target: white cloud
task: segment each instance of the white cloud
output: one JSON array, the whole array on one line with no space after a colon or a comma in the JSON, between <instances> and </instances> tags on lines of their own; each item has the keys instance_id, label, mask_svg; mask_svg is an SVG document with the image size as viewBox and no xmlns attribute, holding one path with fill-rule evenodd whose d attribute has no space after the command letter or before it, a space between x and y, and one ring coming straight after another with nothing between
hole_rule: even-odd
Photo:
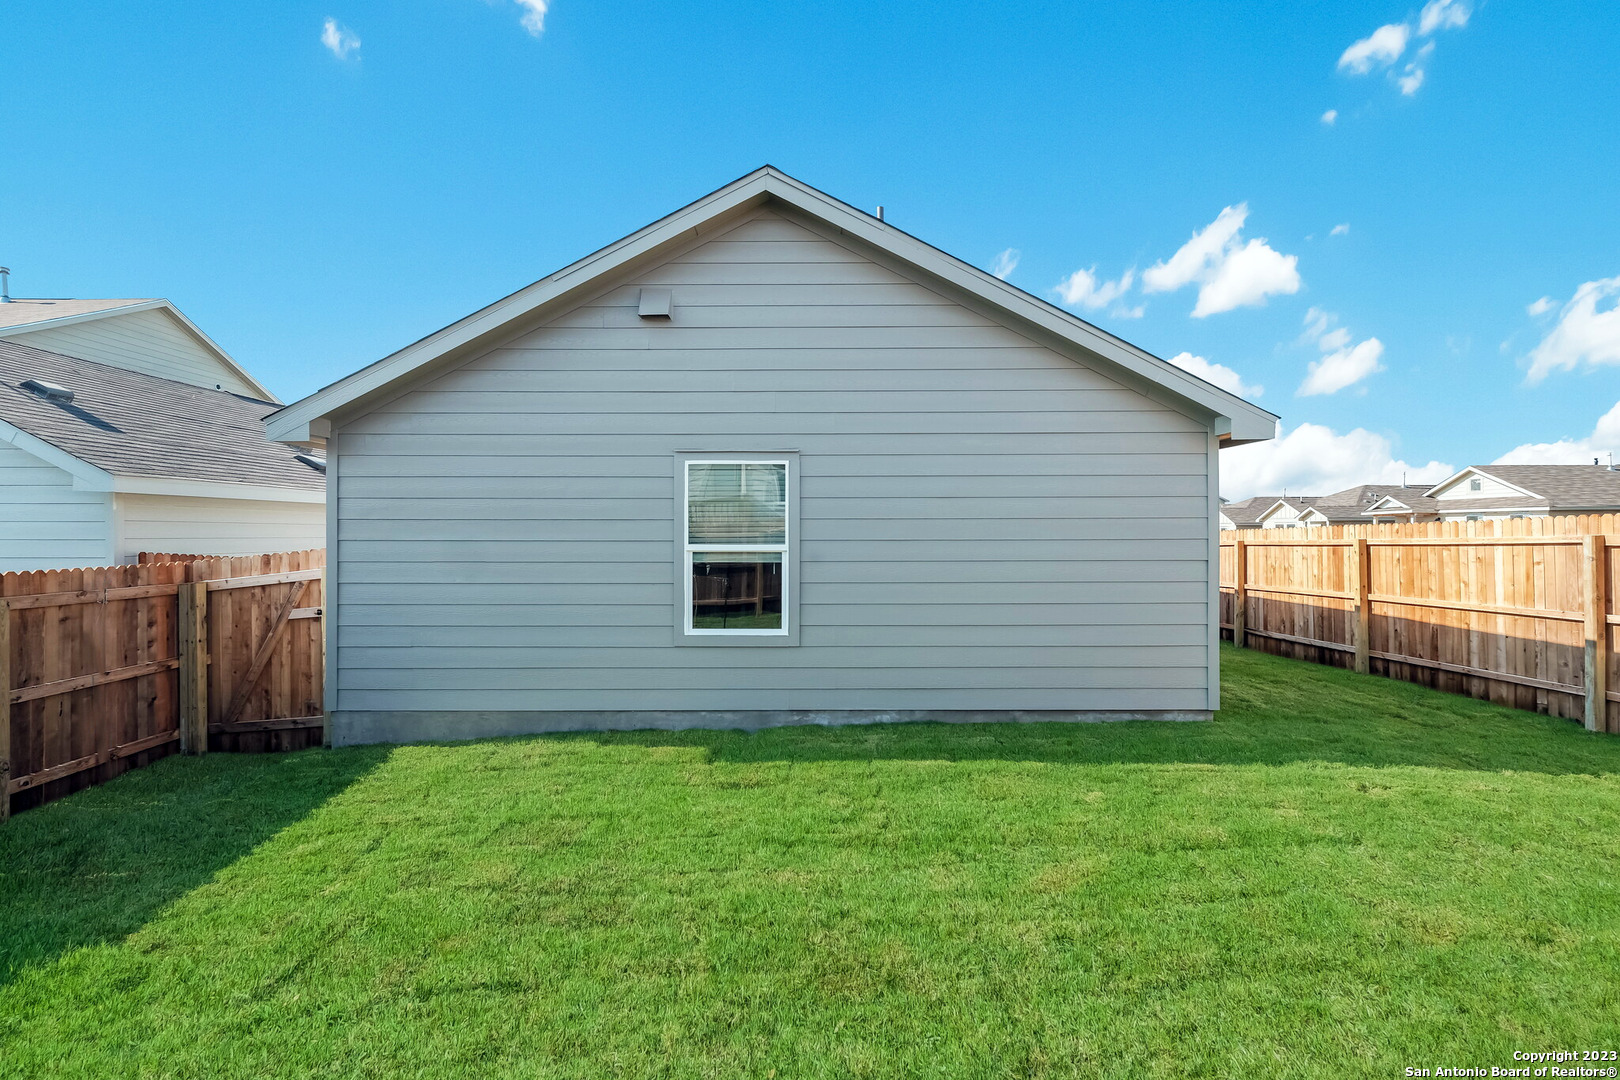
<instances>
[{"instance_id":1,"label":"white cloud","mask_svg":"<svg viewBox=\"0 0 1620 1080\"><path fill-rule=\"evenodd\" d=\"M1379 364L1385 347L1377 338L1370 338L1351 346L1352 336L1347 327L1335 326L1337 316L1312 306L1305 315L1305 330L1300 343L1314 343L1324 355L1308 365L1308 374L1296 392L1297 396L1315 396L1335 393L1383 369Z\"/></svg>"},{"instance_id":2,"label":"white cloud","mask_svg":"<svg viewBox=\"0 0 1620 1080\"><path fill-rule=\"evenodd\" d=\"M993 261L991 272L996 278L1004 280L1015 270L1020 260L1020 250L1009 248L999 253Z\"/></svg>"},{"instance_id":3,"label":"white cloud","mask_svg":"<svg viewBox=\"0 0 1620 1080\"><path fill-rule=\"evenodd\" d=\"M1471 6L1464 0L1431 0L1423 8L1420 15L1418 33L1423 36L1429 35L1440 29L1465 27L1471 14Z\"/></svg>"},{"instance_id":4,"label":"white cloud","mask_svg":"<svg viewBox=\"0 0 1620 1080\"><path fill-rule=\"evenodd\" d=\"M1335 236L1348 234L1351 226L1347 223L1342 223L1332 227L1329 236Z\"/></svg>"},{"instance_id":5,"label":"white cloud","mask_svg":"<svg viewBox=\"0 0 1620 1080\"><path fill-rule=\"evenodd\" d=\"M1549 296L1544 296L1526 306L1526 313L1533 317L1542 315L1556 307L1558 303Z\"/></svg>"},{"instance_id":6,"label":"white cloud","mask_svg":"<svg viewBox=\"0 0 1620 1080\"><path fill-rule=\"evenodd\" d=\"M1412 61L1406 65L1402 75L1398 78L1397 82L1402 94L1408 96L1413 96L1425 81L1425 65L1432 54L1435 46L1433 41L1429 41L1417 53Z\"/></svg>"},{"instance_id":7,"label":"white cloud","mask_svg":"<svg viewBox=\"0 0 1620 1080\"><path fill-rule=\"evenodd\" d=\"M1338 68L1353 74L1366 74L1375 64L1388 66L1402 55L1410 37L1410 27L1403 23L1382 25L1369 36L1354 43L1344 51L1338 62Z\"/></svg>"},{"instance_id":8,"label":"white cloud","mask_svg":"<svg viewBox=\"0 0 1620 1080\"><path fill-rule=\"evenodd\" d=\"M1301 283L1297 268L1298 256L1281 254L1267 245L1264 239L1251 239L1245 246L1231 253L1217 268L1199 292L1192 316L1200 318L1246 306L1259 306L1271 295L1285 295L1297 292Z\"/></svg>"},{"instance_id":9,"label":"white cloud","mask_svg":"<svg viewBox=\"0 0 1620 1080\"><path fill-rule=\"evenodd\" d=\"M525 10L520 20L521 25L533 36L538 37L543 33L545 19L549 9L550 0L516 0L518 6Z\"/></svg>"},{"instance_id":10,"label":"white cloud","mask_svg":"<svg viewBox=\"0 0 1620 1080\"><path fill-rule=\"evenodd\" d=\"M1129 289L1134 279L1134 271L1128 270L1116 281L1108 281L1097 278L1094 267L1089 270L1083 269L1077 270L1058 284L1056 288L1063 303L1068 306L1081 306L1095 311L1121 299Z\"/></svg>"},{"instance_id":11,"label":"white cloud","mask_svg":"<svg viewBox=\"0 0 1620 1080\"><path fill-rule=\"evenodd\" d=\"M1335 124L1338 117L1338 111L1335 109L1329 109L1323 113L1320 119L1324 125L1331 126Z\"/></svg>"},{"instance_id":12,"label":"white cloud","mask_svg":"<svg viewBox=\"0 0 1620 1080\"><path fill-rule=\"evenodd\" d=\"M1583 283L1577 290L1573 298L1564 305L1553 328L1529 355L1530 366L1527 381L1533 384L1539 382L1554 370L1572 370L1584 361L1589 366L1620 365L1620 276ZM1599 311L1599 302L1606 302L1607 306ZM1530 308L1540 307L1540 300Z\"/></svg>"},{"instance_id":13,"label":"white cloud","mask_svg":"<svg viewBox=\"0 0 1620 1080\"><path fill-rule=\"evenodd\" d=\"M1177 290L1196 281L1201 285L1192 315L1200 318L1246 306L1261 305L1267 296L1297 292L1300 286L1296 255L1284 255L1271 248L1263 238L1244 241L1240 234L1248 213L1247 203L1225 207L1211 224L1198 231L1167 260L1156 264L1142 274L1143 291L1151 293Z\"/></svg>"},{"instance_id":14,"label":"white cloud","mask_svg":"<svg viewBox=\"0 0 1620 1080\"><path fill-rule=\"evenodd\" d=\"M1224 258L1226 250L1241 230L1248 214L1247 203L1225 207L1210 225L1199 231L1168 260L1154 265L1142 274L1143 290L1149 293L1177 290L1201 278L1213 264Z\"/></svg>"},{"instance_id":15,"label":"white cloud","mask_svg":"<svg viewBox=\"0 0 1620 1080\"><path fill-rule=\"evenodd\" d=\"M338 59L346 59L360 48L361 42L358 36L337 22L334 18L328 17L324 21L321 39L322 44Z\"/></svg>"},{"instance_id":16,"label":"white cloud","mask_svg":"<svg viewBox=\"0 0 1620 1080\"><path fill-rule=\"evenodd\" d=\"M1434 483L1456 472L1455 466L1434 460L1419 466L1394 458L1390 439L1359 427L1341 435L1322 425L1303 423L1280 438L1221 451L1221 491L1226 497L1236 499L1286 490L1294 494L1323 495L1358 484Z\"/></svg>"},{"instance_id":17,"label":"white cloud","mask_svg":"<svg viewBox=\"0 0 1620 1080\"><path fill-rule=\"evenodd\" d=\"M1538 443L1522 444L1495 460L1494 464L1587 464L1596 459L1606 464L1609 454L1620 454L1620 402L1598 420L1591 435L1581 438L1567 438L1551 443Z\"/></svg>"},{"instance_id":18,"label":"white cloud","mask_svg":"<svg viewBox=\"0 0 1620 1080\"><path fill-rule=\"evenodd\" d=\"M1339 349L1309 364L1307 377L1296 392L1298 396L1311 396L1333 394L1383 369L1379 362L1385 348L1377 338L1370 338L1352 347Z\"/></svg>"},{"instance_id":19,"label":"white cloud","mask_svg":"<svg viewBox=\"0 0 1620 1080\"><path fill-rule=\"evenodd\" d=\"M1170 363L1230 393L1246 398L1259 397L1265 392L1263 386L1244 384L1237 372L1223 365L1214 363L1185 351L1169 359Z\"/></svg>"}]
</instances>

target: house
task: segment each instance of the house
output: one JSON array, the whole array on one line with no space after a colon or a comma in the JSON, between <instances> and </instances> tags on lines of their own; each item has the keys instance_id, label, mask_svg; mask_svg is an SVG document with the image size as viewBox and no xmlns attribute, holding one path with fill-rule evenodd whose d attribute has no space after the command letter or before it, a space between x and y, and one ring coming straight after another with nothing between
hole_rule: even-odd
<instances>
[{"instance_id":1,"label":"house","mask_svg":"<svg viewBox=\"0 0 1620 1080\"><path fill-rule=\"evenodd\" d=\"M1293 497L1284 495L1278 498L1258 515L1256 527L1264 529L1293 528L1303 527L1306 523L1303 519L1310 509L1313 499L1306 497Z\"/></svg>"},{"instance_id":2,"label":"house","mask_svg":"<svg viewBox=\"0 0 1620 1080\"><path fill-rule=\"evenodd\" d=\"M141 550L201 554L241 554L323 546L325 531L323 463L312 454L268 440L262 421L278 404L260 397L199 385L206 377L183 381L33 347L38 335L0 338L0 572L103 565L132 561ZM215 382L242 386L244 379L222 364L215 368Z\"/></svg>"},{"instance_id":3,"label":"house","mask_svg":"<svg viewBox=\"0 0 1620 1080\"><path fill-rule=\"evenodd\" d=\"M328 471L328 716L336 744L557 730L947 719L1205 718L1218 704L1218 447L1274 438L1276 417L768 166L268 417L270 436L296 444L324 438Z\"/></svg>"},{"instance_id":4,"label":"house","mask_svg":"<svg viewBox=\"0 0 1620 1080\"><path fill-rule=\"evenodd\" d=\"M1432 502L1432 511L1441 521L1482 520L1558 515L1620 513L1620 472L1595 463L1591 465L1495 465L1467 467L1424 492Z\"/></svg>"},{"instance_id":5,"label":"house","mask_svg":"<svg viewBox=\"0 0 1620 1080\"><path fill-rule=\"evenodd\" d=\"M1261 513L1270 508L1276 503L1279 496L1256 496L1243 500L1223 502L1219 517L1219 528L1223 530L1248 529L1260 528L1259 519Z\"/></svg>"},{"instance_id":6,"label":"house","mask_svg":"<svg viewBox=\"0 0 1620 1080\"><path fill-rule=\"evenodd\" d=\"M1309 499L1307 508L1297 516L1299 526L1361 525L1380 520L1425 520L1420 516L1430 501L1425 494L1427 485L1359 485L1331 494Z\"/></svg>"}]
</instances>

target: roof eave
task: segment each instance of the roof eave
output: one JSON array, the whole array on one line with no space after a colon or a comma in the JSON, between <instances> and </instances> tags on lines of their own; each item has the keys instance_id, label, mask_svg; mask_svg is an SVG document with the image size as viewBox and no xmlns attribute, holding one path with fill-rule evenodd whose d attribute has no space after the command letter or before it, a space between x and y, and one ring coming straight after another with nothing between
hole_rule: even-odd
<instances>
[{"instance_id":1,"label":"roof eave","mask_svg":"<svg viewBox=\"0 0 1620 1080\"><path fill-rule=\"evenodd\" d=\"M634 262L694 236L700 227L773 198L820 218L847 233L1069 341L1098 358L1155 383L1208 418L1224 447L1275 438L1279 418L1115 337L908 234L767 166L727 185L631 235L265 418L270 439L301 443L320 436L315 421L330 420L432 363L473 352L516 320L532 317L548 306L565 304L569 296Z\"/></svg>"}]
</instances>

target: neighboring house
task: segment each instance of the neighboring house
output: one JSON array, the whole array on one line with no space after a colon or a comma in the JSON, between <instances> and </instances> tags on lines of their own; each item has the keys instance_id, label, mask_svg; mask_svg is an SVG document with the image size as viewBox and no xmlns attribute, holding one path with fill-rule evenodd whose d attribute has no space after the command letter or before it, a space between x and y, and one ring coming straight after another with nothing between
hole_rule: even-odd
<instances>
[{"instance_id":1,"label":"neighboring house","mask_svg":"<svg viewBox=\"0 0 1620 1080\"><path fill-rule=\"evenodd\" d=\"M141 550L201 554L242 554L323 546L325 533L323 463L314 456L267 439L261 422L277 403L33 348L30 337L0 341L0 572L105 565L131 561Z\"/></svg>"},{"instance_id":2,"label":"neighboring house","mask_svg":"<svg viewBox=\"0 0 1620 1080\"><path fill-rule=\"evenodd\" d=\"M1426 486L1380 485L1358 485L1332 494L1309 499L1309 508L1299 515L1298 522L1301 526L1364 525L1371 520L1409 520L1408 515L1422 512L1414 508L1426 505ZM1375 515L1374 507L1380 508Z\"/></svg>"},{"instance_id":3,"label":"neighboring house","mask_svg":"<svg viewBox=\"0 0 1620 1080\"><path fill-rule=\"evenodd\" d=\"M1310 509L1314 499L1307 497L1280 496L1258 515L1256 527L1266 529L1297 528L1308 524L1303 519Z\"/></svg>"},{"instance_id":4,"label":"neighboring house","mask_svg":"<svg viewBox=\"0 0 1620 1080\"><path fill-rule=\"evenodd\" d=\"M0 303L0 340L12 340L37 348L173 380L275 402L276 398L166 299L62 299L16 298Z\"/></svg>"},{"instance_id":5,"label":"neighboring house","mask_svg":"<svg viewBox=\"0 0 1620 1080\"><path fill-rule=\"evenodd\" d=\"M1468 467L1425 491L1441 521L1486 520L1555 515L1620 513L1620 471L1595 464L1589 465L1494 465Z\"/></svg>"},{"instance_id":6,"label":"neighboring house","mask_svg":"<svg viewBox=\"0 0 1620 1080\"><path fill-rule=\"evenodd\" d=\"M325 438L331 490L327 678L330 731L338 744L553 730L941 719L1197 718L1218 707L1218 447L1274 438L1276 417L872 217L766 167L269 417L270 436L295 443Z\"/></svg>"},{"instance_id":7,"label":"neighboring house","mask_svg":"<svg viewBox=\"0 0 1620 1080\"><path fill-rule=\"evenodd\" d=\"M1221 507L1219 521L1220 528L1224 530L1249 529L1260 528L1259 519L1260 515L1278 501L1279 496L1257 496L1233 502L1224 502Z\"/></svg>"}]
</instances>

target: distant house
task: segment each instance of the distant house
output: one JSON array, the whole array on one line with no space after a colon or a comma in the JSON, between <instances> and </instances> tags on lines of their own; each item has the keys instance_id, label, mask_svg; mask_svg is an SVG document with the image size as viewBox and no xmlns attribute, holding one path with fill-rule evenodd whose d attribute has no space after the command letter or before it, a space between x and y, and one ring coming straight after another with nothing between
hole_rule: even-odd
<instances>
[{"instance_id":1,"label":"distant house","mask_svg":"<svg viewBox=\"0 0 1620 1080\"><path fill-rule=\"evenodd\" d=\"M1306 526L1346 525L1368 524L1370 520L1409 520L1408 515L1423 512L1419 509L1433 501L1426 498L1427 486L1379 485L1358 485L1327 495L1310 499L1308 508L1298 516L1298 524ZM1377 516L1372 512L1375 507L1380 508Z\"/></svg>"},{"instance_id":2,"label":"distant house","mask_svg":"<svg viewBox=\"0 0 1620 1080\"><path fill-rule=\"evenodd\" d=\"M1221 505L1219 517L1219 527L1223 530L1250 529L1259 528L1259 516L1278 501L1278 496L1253 496L1240 501L1226 502Z\"/></svg>"},{"instance_id":3,"label":"distant house","mask_svg":"<svg viewBox=\"0 0 1620 1080\"><path fill-rule=\"evenodd\" d=\"M280 405L266 390L164 300L16 300L0 304L0 572L105 565L132 560L141 550L202 554L239 554L323 546L325 541L324 462L313 454L267 440L261 419Z\"/></svg>"},{"instance_id":4,"label":"distant house","mask_svg":"<svg viewBox=\"0 0 1620 1080\"><path fill-rule=\"evenodd\" d=\"M1620 513L1620 471L1597 465L1493 465L1468 467L1428 489L1424 496L1432 501L1433 519L1445 521L1488 520L1557 515Z\"/></svg>"}]
</instances>

